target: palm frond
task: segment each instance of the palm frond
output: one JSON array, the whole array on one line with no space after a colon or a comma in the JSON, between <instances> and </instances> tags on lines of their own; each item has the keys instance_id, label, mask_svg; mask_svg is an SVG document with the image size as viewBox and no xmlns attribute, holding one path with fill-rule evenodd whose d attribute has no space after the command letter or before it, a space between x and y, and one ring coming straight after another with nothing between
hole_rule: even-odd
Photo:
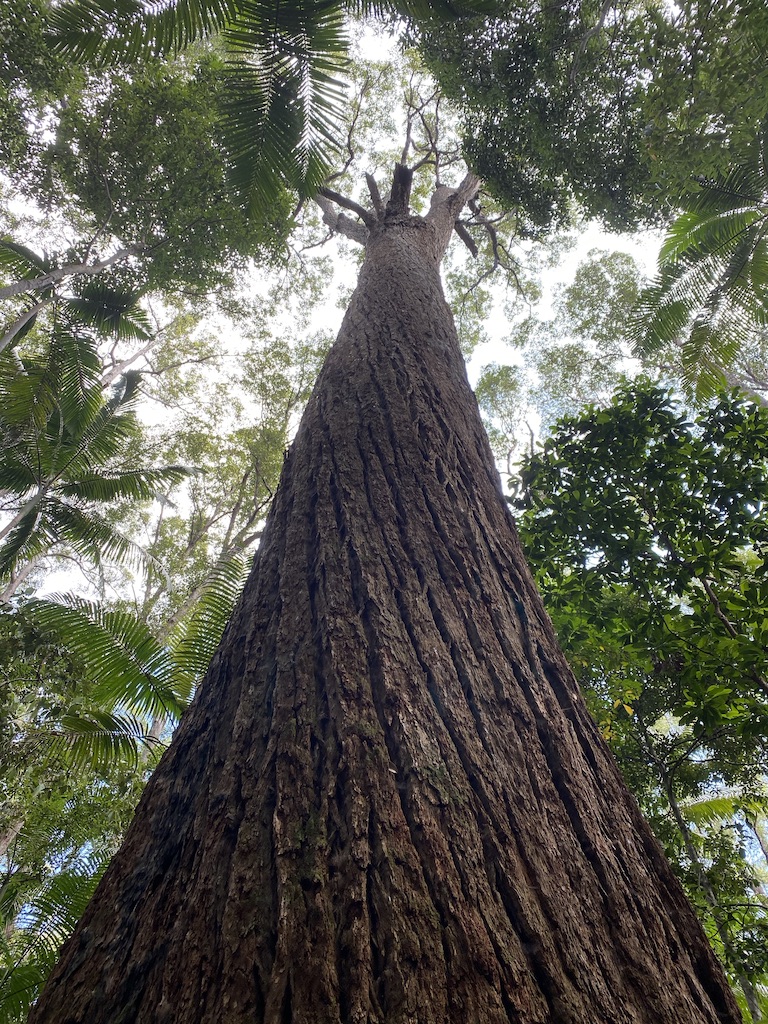
<instances>
[{"instance_id":1,"label":"palm frond","mask_svg":"<svg viewBox=\"0 0 768 1024\"><path fill-rule=\"evenodd\" d=\"M686 820L697 826L732 822L739 817L748 819L768 814L768 794L753 794L746 797L743 793L726 791L714 796L705 796L684 801L681 805L681 811Z\"/></svg>"},{"instance_id":2,"label":"palm frond","mask_svg":"<svg viewBox=\"0 0 768 1024\"><path fill-rule=\"evenodd\" d=\"M69 315L76 317L81 324L95 328L99 333L107 336L111 335L119 340L144 340L151 336L151 327L146 312L140 307L141 293L134 290L112 288L97 280L92 280L81 284L78 294L68 299L66 304Z\"/></svg>"},{"instance_id":3,"label":"palm frond","mask_svg":"<svg viewBox=\"0 0 768 1024\"><path fill-rule=\"evenodd\" d=\"M679 215L670 227L660 251L659 259L662 266L671 264L682 259L692 263L698 255L716 259L721 252L726 251L742 237L760 217L760 210L740 207L711 213L690 210Z\"/></svg>"},{"instance_id":4,"label":"palm frond","mask_svg":"<svg viewBox=\"0 0 768 1024\"><path fill-rule=\"evenodd\" d=\"M48 943L43 939L39 942L29 941L24 952L30 962L14 962L14 951L10 951L2 959L7 962L0 967L0 1024L20 1024L27 1019L30 1010L55 962L49 955Z\"/></svg>"},{"instance_id":5,"label":"palm frond","mask_svg":"<svg viewBox=\"0 0 768 1024\"><path fill-rule=\"evenodd\" d=\"M57 405L57 393L47 365L27 360L16 361L10 353L4 353L0 358L0 430L15 437L20 437L31 428L35 433L45 428L46 422Z\"/></svg>"},{"instance_id":6,"label":"palm frond","mask_svg":"<svg viewBox=\"0 0 768 1024\"><path fill-rule=\"evenodd\" d=\"M47 388L52 395L65 420L71 423L76 431L76 424L93 418L104 401L99 379L103 368L95 340L84 332L68 329L62 324L50 335L46 371L40 382L40 390Z\"/></svg>"},{"instance_id":7,"label":"palm frond","mask_svg":"<svg viewBox=\"0 0 768 1024\"><path fill-rule=\"evenodd\" d=\"M27 247L15 242L9 238L0 239L0 267L18 279L33 279L48 272L51 268L50 261L40 256Z\"/></svg>"},{"instance_id":8,"label":"palm frond","mask_svg":"<svg viewBox=\"0 0 768 1024\"><path fill-rule=\"evenodd\" d=\"M134 410L138 394L140 374L132 372L118 379L105 401L101 384L80 388L80 382L75 381L70 391L61 395L61 408L71 440L68 446L66 457L73 473L84 467L107 463L124 449L127 441L137 434L138 426Z\"/></svg>"},{"instance_id":9,"label":"palm frond","mask_svg":"<svg viewBox=\"0 0 768 1024\"><path fill-rule=\"evenodd\" d=\"M146 623L128 611L106 609L101 605L68 595L56 595L50 599L29 601L24 610L44 629L61 638L61 642L84 665L84 670L96 683L90 698L106 709L120 707L149 720L162 717L178 718L188 700L190 685L186 672L180 670L168 647L157 640Z\"/></svg>"},{"instance_id":10,"label":"palm frond","mask_svg":"<svg viewBox=\"0 0 768 1024\"><path fill-rule=\"evenodd\" d=\"M0 460L0 486L16 494L21 512L39 487L41 499L16 522L0 546L0 576L10 575L23 563L38 557L62 542L97 563L104 557L136 562L144 560L144 553L111 525L94 506L120 499L135 501L153 500L158 491L177 484L192 471L180 465L125 470L111 469L139 428L134 409L139 393L140 374L131 371L118 380L105 398L91 346L67 345L68 339L58 333L45 361L19 365L10 358L0 358L0 438L4 444Z\"/></svg>"},{"instance_id":11,"label":"palm frond","mask_svg":"<svg viewBox=\"0 0 768 1024\"><path fill-rule=\"evenodd\" d=\"M76 871L64 872L54 876L41 885L26 905L24 926L17 934L13 948L7 947L0 963L0 1024L20 1024L26 1017L58 957L61 944L69 935L84 911L106 866L106 859L102 858L82 866Z\"/></svg>"},{"instance_id":12,"label":"palm frond","mask_svg":"<svg viewBox=\"0 0 768 1024\"><path fill-rule=\"evenodd\" d=\"M114 471L107 471L85 475L66 482L58 489L61 494L81 501L108 502L118 499L151 500L157 496L158 491L178 483L190 475L191 470L181 466L169 466L157 469Z\"/></svg>"},{"instance_id":13,"label":"palm frond","mask_svg":"<svg viewBox=\"0 0 768 1024\"><path fill-rule=\"evenodd\" d=\"M723 177L717 179L702 177L693 178L700 188L693 190L686 200L689 209L697 214L720 213L741 208L749 208L759 204L765 192L764 170L759 152L755 148L750 162L732 167Z\"/></svg>"},{"instance_id":14,"label":"palm frond","mask_svg":"<svg viewBox=\"0 0 768 1024\"><path fill-rule=\"evenodd\" d=\"M687 801L681 805L681 812L687 821L698 826L716 824L722 822L732 821L737 815L740 809L738 799L732 796L724 796L719 796Z\"/></svg>"},{"instance_id":15,"label":"palm frond","mask_svg":"<svg viewBox=\"0 0 768 1024\"><path fill-rule=\"evenodd\" d=\"M636 353L647 358L669 347L680 349L681 377L686 388L700 398L712 396L724 382L724 368L744 342L768 325L768 182L762 162L767 125L756 142L749 160L719 181L700 180L698 191L687 197L687 208L672 225L660 253L658 276L641 295L630 326Z\"/></svg>"},{"instance_id":16,"label":"palm frond","mask_svg":"<svg viewBox=\"0 0 768 1024\"><path fill-rule=\"evenodd\" d=\"M348 62L344 10L337 0L306 0L278 5L264 0L177 0L151 12L136 0L81 0L57 7L53 15L59 47L75 58L111 63L179 51L196 39L220 31L233 60L226 74L226 100L221 131L231 167L233 185L245 209L252 214L268 215L276 197L287 187L304 196L317 190L330 172L339 147L345 107L342 80Z\"/></svg>"},{"instance_id":17,"label":"palm frond","mask_svg":"<svg viewBox=\"0 0 768 1024\"><path fill-rule=\"evenodd\" d=\"M230 620L236 603L244 587L250 567L250 559L232 558L216 566L191 614L177 626L170 639L173 646L173 656L179 670L195 681L201 679L207 670L219 644L225 628Z\"/></svg>"},{"instance_id":18,"label":"palm frond","mask_svg":"<svg viewBox=\"0 0 768 1024\"><path fill-rule=\"evenodd\" d=\"M127 537L96 511L86 511L52 496L45 502L45 511L40 524L48 535L50 544L65 543L86 554L97 564L104 558L135 565L142 563L147 557L142 548Z\"/></svg>"},{"instance_id":19,"label":"palm frond","mask_svg":"<svg viewBox=\"0 0 768 1024\"><path fill-rule=\"evenodd\" d=\"M487 16L502 13L497 0L442 0L347 0L345 7L349 12L358 17L400 17L414 20L418 23L455 20L468 17Z\"/></svg>"},{"instance_id":20,"label":"palm frond","mask_svg":"<svg viewBox=\"0 0 768 1024\"><path fill-rule=\"evenodd\" d=\"M246 0L240 7L237 20L226 30L225 39L236 60L227 68L223 140L230 160L232 182L245 207L254 212L267 209L282 188L287 186L305 196L317 190L328 175L337 153L345 109L343 78L347 65L347 42L343 13L336 3L324 2L279 7L256 0Z\"/></svg>"},{"instance_id":21,"label":"palm frond","mask_svg":"<svg viewBox=\"0 0 768 1024\"><path fill-rule=\"evenodd\" d=\"M89 769L96 772L106 771L115 764L124 763L135 769L140 764L140 748L157 744L146 723L136 716L123 712L91 708L81 711L74 708L61 715L56 727L49 732L42 730L42 738L46 740L48 756L53 759L61 759L78 771Z\"/></svg>"},{"instance_id":22,"label":"palm frond","mask_svg":"<svg viewBox=\"0 0 768 1024\"><path fill-rule=\"evenodd\" d=\"M236 14L237 4L232 0L176 0L162 5L149 5L138 0L77 0L54 7L51 18L55 48L77 62L91 63L100 66L112 64L129 64L141 59L164 56L178 52L197 40L208 37L222 30Z\"/></svg>"},{"instance_id":23,"label":"palm frond","mask_svg":"<svg viewBox=\"0 0 768 1024\"><path fill-rule=\"evenodd\" d=\"M7 535L0 546L0 579L9 578L22 565L46 553L51 548L51 541L45 531L40 530L40 509L34 509L26 515L19 522Z\"/></svg>"},{"instance_id":24,"label":"palm frond","mask_svg":"<svg viewBox=\"0 0 768 1024\"><path fill-rule=\"evenodd\" d=\"M7 448L0 453L0 491L12 493L23 499L27 496L38 483L38 479L32 471L31 467L15 457L16 454L14 450Z\"/></svg>"},{"instance_id":25,"label":"palm frond","mask_svg":"<svg viewBox=\"0 0 768 1024\"><path fill-rule=\"evenodd\" d=\"M44 555L57 545L69 547L98 565L105 559L135 566L145 562L148 556L142 548L126 536L95 510L86 510L69 503L58 494L49 493L10 530L0 546L0 578L11 576L21 565Z\"/></svg>"},{"instance_id":26,"label":"palm frond","mask_svg":"<svg viewBox=\"0 0 768 1024\"><path fill-rule=\"evenodd\" d=\"M2 330L7 332L0 343L0 347L15 347L33 330L37 323L40 310L49 300L42 300L33 302L12 321L4 326Z\"/></svg>"}]
</instances>

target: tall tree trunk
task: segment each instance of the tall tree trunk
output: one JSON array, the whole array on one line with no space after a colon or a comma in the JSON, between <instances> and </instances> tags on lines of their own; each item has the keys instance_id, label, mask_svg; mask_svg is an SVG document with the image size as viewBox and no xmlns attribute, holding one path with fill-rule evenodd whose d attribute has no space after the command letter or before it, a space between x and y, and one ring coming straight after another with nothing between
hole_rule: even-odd
<instances>
[{"instance_id":1,"label":"tall tree trunk","mask_svg":"<svg viewBox=\"0 0 768 1024\"><path fill-rule=\"evenodd\" d=\"M249 583L198 696L146 790L132 826L30 1019L37 1024L268 1024L734 1024L740 1014L700 927L585 709L525 565L466 374L437 269L460 204L472 192L438 196L427 220L407 215L407 187L396 180L390 204L372 222L359 285L290 451Z\"/></svg>"}]
</instances>

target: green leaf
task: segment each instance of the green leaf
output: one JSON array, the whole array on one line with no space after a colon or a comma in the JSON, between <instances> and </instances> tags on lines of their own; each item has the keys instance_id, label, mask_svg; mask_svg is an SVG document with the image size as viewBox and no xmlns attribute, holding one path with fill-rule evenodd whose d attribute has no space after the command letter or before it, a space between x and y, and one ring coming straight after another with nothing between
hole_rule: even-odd
<instances>
[{"instance_id":1,"label":"green leaf","mask_svg":"<svg viewBox=\"0 0 768 1024\"><path fill-rule=\"evenodd\" d=\"M682 346L682 380L689 392L700 398L713 397L725 382L724 370L742 346L767 327L766 288L768 281L768 183L762 159L768 125L768 121L753 145L744 166L735 167L722 180L701 179L699 190L686 198L688 208L672 223L660 254L658 276L641 295L632 320L631 330L637 355L649 356Z\"/></svg>"},{"instance_id":2,"label":"green leaf","mask_svg":"<svg viewBox=\"0 0 768 1024\"><path fill-rule=\"evenodd\" d=\"M0 266L12 274L15 278L26 280L40 277L52 269L49 261L35 253L27 247L15 242L7 237L0 240Z\"/></svg>"},{"instance_id":3,"label":"green leaf","mask_svg":"<svg viewBox=\"0 0 768 1024\"><path fill-rule=\"evenodd\" d=\"M181 466L168 466L160 469L130 470L119 472L106 471L82 476L61 485L58 493L82 501L107 502L119 499L150 500L156 497L159 491L171 487L190 475L192 470Z\"/></svg>"}]
</instances>

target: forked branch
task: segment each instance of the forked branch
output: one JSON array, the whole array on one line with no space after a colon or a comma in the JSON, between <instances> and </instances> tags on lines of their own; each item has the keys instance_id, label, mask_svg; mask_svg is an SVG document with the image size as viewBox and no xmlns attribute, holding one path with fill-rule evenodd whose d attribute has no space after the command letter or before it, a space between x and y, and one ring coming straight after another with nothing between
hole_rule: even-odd
<instances>
[{"instance_id":1,"label":"forked branch","mask_svg":"<svg viewBox=\"0 0 768 1024\"><path fill-rule=\"evenodd\" d=\"M321 192L314 199L323 212L323 222L334 232L338 232L356 243L365 246L368 236L368 229L364 223L354 220L338 210L332 201Z\"/></svg>"},{"instance_id":2,"label":"forked branch","mask_svg":"<svg viewBox=\"0 0 768 1024\"><path fill-rule=\"evenodd\" d=\"M448 245L453 231L457 226L457 222L462 209L467 203L472 201L479 191L480 185L480 179L470 171L458 187L440 186L432 196L430 208L426 220L435 226L438 249L438 254L441 258ZM467 240L458 232L463 241L467 244Z\"/></svg>"},{"instance_id":3,"label":"forked branch","mask_svg":"<svg viewBox=\"0 0 768 1024\"><path fill-rule=\"evenodd\" d=\"M365 225L366 227L371 228L376 222L376 217L356 202L329 188L324 187L320 189L320 195L341 207L355 213Z\"/></svg>"}]
</instances>

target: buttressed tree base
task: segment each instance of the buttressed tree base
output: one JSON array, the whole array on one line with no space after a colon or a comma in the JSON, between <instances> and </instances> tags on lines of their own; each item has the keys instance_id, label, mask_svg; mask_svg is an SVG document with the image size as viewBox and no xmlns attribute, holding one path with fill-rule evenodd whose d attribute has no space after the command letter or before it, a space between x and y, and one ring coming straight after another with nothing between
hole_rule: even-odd
<instances>
[{"instance_id":1,"label":"buttressed tree base","mask_svg":"<svg viewBox=\"0 0 768 1024\"><path fill-rule=\"evenodd\" d=\"M375 209L358 222L337 213L335 226L367 244L358 286L289 455L248 585L203 685L144 794L131 828L30 1017L33 1024L508 1024L737 1024L739 1011L693 911L632 799L579 695L525 564L466 374L449 308L442 295L438 268L458 215L479 185L471 176L457 189L438 189L426 218L409 214L409 172L398 167L386 208L372 188Z\"/></svg>"}]
</instances>

